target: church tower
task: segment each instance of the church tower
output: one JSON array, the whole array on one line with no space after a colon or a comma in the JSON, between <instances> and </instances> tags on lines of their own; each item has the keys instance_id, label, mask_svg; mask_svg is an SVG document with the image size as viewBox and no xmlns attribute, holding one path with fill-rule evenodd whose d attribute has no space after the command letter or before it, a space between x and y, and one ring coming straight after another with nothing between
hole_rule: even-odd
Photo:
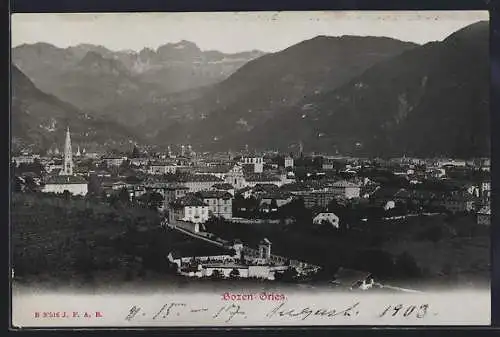
<instances>
[{"instance_id":1,"label":"church tower","mask_svg":"<svg viewBox=\"0 0 500 337\"><path fill-rule=\"evenodd\" d=\"M64 148L63 169L61 172L61 175L69 176L73 175L73 163L72 154L71 139L70 135L69 126L67 129L65 143Z\"/></svg>"}]
</instances>

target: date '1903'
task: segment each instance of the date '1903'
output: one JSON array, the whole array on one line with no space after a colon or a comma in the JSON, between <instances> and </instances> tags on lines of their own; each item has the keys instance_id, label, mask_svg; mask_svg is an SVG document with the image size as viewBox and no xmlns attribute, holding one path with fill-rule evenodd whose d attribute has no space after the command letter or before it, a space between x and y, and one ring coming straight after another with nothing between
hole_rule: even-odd
<instances>
[{"instance_id":1,"label":"date '1903'","mask_svg":"<svg viewBox=\"0 0 500 337\"><path fill-rule=\"evenodd\" d=\"M408 305L398 304L396 305L388 305L385 309L379 316L380 318L385 317L400 317L411 318L409 317L423 318L428 314L429 304L415 305Z\"/></svg>"}]
</instances>

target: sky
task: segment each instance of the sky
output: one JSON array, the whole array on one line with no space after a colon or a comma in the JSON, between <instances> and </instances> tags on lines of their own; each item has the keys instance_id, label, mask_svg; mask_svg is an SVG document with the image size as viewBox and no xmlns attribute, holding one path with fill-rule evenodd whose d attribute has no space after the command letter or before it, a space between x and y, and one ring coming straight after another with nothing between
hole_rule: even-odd
<instances>
[{"instance_id":1,"label":"sky","mask_svg":"<svg viewBox=\"0 0 500 337\"><path fill-rule=\"evenodd\" d=\"M146 47L154 49L162 45L187 40L195 43L203 50L216 50L231 53L256 49L267 52L276 52L292 45L319 35L335 36L348 35L371 36L385 36L421 44L432 41L439 41L456 31L475 22L489 19L488 11L425 11L400 12L354 11L320 11L318 12L253 12L171 13L72 13L44 14L22 13L13 14L11 18L11 42L13 47L26 43L46 42L63 48L84 43L101 45L113 50L131 50L138 51Z\"/></svg>"}]
</instances>

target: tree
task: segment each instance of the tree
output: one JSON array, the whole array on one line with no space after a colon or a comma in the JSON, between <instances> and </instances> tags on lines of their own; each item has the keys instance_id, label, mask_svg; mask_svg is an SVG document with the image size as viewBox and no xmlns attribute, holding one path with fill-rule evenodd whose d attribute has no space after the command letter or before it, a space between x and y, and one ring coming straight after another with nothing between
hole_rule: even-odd
<instances>
[{"instance_id":1,"label":"tree","mask_svg":"<svg viewBox=\"0 0 500 337\"><path fill-rule=\"evenodd\" d=\"M63 199L67 201L71 199L71 194L68 190L64 190L63 195L62 193Z\"/></svg>"},{"instance_id":2,"label":"tree","mask_svg":"<svg viewBox=\"0 0 500 337\"><path fill-rule=\"evenodd\" d=\"M152 193L147 193L142 196L141 199L145 206L150 209L156 210L161 207L164 200L163 196L159 193L155 192L150 192Z\"/></svg>"},{"instance_id":3,"label":"tree","mask_svg":"<svg viewBox=\"0 0 500 337\"><path fill-rule=\"evenodd\" d=\"M420 239L428 240L433 242L436 243L443 239L444 234L441 225L437 224L432 224L432 225L416 235Z\"/></svg>"},{"instance_id":4,"label":"tree","mask_svg":"<svg viewBox=\"0 0 500 337\"><path fill-rule=\"evenodd\" d=\"M127 188L123 187L119 192L118 196L118 200L124 204L127 205L130 203L130 196L128 191Z\"/></svg>"},{"instance_id":5,"label":"tree","mask_svg":"<svg viewBox=\"0 0 500 337\"><path fill-rule=\"evenodd\" d=\"M212 278L217 279L223 278L223 274L217 269L213 270L213 271L211 275Z\"/></svg>"},{"instance_id":6,"label":"tree","mask_svg":"<svg viewBox=\"0 0 500 337\"><path fill-rule=\"evenodd\" d=\"M394 265L393 258L391 254L385 251L376 249L372 249L359 252L355 257L352 264L352 268L357 269L369 271L378 276L379 277L388 277L393 275L394 269Z\"/></svg>"},{"instance_id":7,"label":"tree","mask_svg":"<svg viewBox=\"0 0 500 337\"><path fill-rule=\"evenodd\" d=\"M97 175L93 174L91 176L90 174L88 185L88 195L91 197L95 197L99 196L101 191L101 187L99 179Z\"/></svg>"},{"instance_id":8,"label":"tree","mask_svg":"<svg viewBox=\"0 0 500 337\"><path fill-rule=\"evenodd\" d=\"M395 269L398 276L404 278L413 278L417 277L421 275L421 271L414 257L407 252L405 252L397 256L395 264Z\"/></svg>"},{"instance_id":9,"label":"tree","mask_svg":"<svg viewBox=\"0 0 500 337\"><path fill-rule=\"evenodd\" d=\"M232 268L234 269L230 272L229 277L234 279L235 278L239 278L240 274L239 270L236 268Z\"/></svg>"}]
</instances>

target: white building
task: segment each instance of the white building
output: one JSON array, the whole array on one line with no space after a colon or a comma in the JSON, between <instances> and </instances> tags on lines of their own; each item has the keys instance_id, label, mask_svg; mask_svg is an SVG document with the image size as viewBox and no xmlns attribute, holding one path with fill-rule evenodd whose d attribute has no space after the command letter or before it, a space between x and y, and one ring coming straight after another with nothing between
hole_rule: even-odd
<instances>
[{"instance_id":1,"label":"white building","mask_svg":"<svg viewBox=\"0 0 500 337\"><path fill-rule=\"evenodd\" d=\"M292 157L288 156L285 158L284 167L287 168L293 168L294 166L294 159Z\"/></svg>"},{"instance_id":2,"label":"white building","mask_svg":"<svg viewBox=\"0 0 500 337\"><path fill-rule=\"evenodd\" d=\"M338 229L339 227L339 223L340 221L338 215L337 217L334 213L328 212L329 213L324 212L326 213L320 213L313 218L313 224L318 225L324 223L322 222L327 222L331 224L334 227Z\"/></svg>"},{"instance_id":3,"label":"white building","mask_svg":"<svg viewBox=\"0 0 500 337\"><path fill-rule=\"evenodd\" d=\"M262 259L269 260L271 257L271 242L266 238L264 238L259 244L259 251L260 259Z\"/></svg>"},{"instance_id":4,"label":"white building","mask_svg":"<svg viewBox=\"0 0 500 337\"><path fill-rule=\"evenodd\" d=\"M357 184L346 181L338 181L338 182L333 183L332 188L335 193L335 194L347 199L359 198L360 196L360 186Z\"/></svg>"},{"instance_id":5,"label":"white building","mask_svg":"<svg viewBox=\"0 0 500 337\"><path fill-rule=\"evenodd\" d=\"M486 207L488 206L484 207L477 213L477 223L481 225L491 225L491 211L490 207Z\"/></svg>"},{"instance_id":6,"label":"white building","mask_svg":"<svg viewBox=\"0 0 500 337\"><path fill-rule=\"evenodd\" d=\"M15 162L17 167L21 164L30 164L34 163L34 162L37 157L32 155L22 155L20 156L16 156L12 157L12 161L14 164ZM39 159L39 156L38 157Z\"/></svg>"},{"instance_id":7,"label":"white building","mask_svg":"<svg viewBox=\"0 0 500 337\"><path fill-rule=\"evenodd\" d=\"M177 165L170 163L151 163L148 170L148 173L152 175L156 175L175 174L177 171Z\"/></svg>"},{"instance_id":8,"label":"white building","mask_svg":"<svg viewBox=\"0 0 500 337\"><path fill-rule=\"evenodd\" d=\"M106 163L107 166L113 166L117 167L121 166L123 162L127 159L126 157L116 156L108 156L101 159Z\"/></svg>"},{"instance_id":9,"label":"white building","mask_svg":"<svg viewBox=\"0 0 500 337\"><path fill-rule=\"evenodd\" d=\"M174 223L177 221L181 221L194 223L201 224L205 223L209 218L209 206L203 202L203 201L191 194L188 194L183 197L175 200L170 206L169 213L169 222Z\"/></svg>"},{"instance_id":10,"label":"white building","mask_svg":"<svg viewBox=\"0 0 500 337\"><path fill-rule=\"evenodd\" d=\"M63 193L67 191L73 195L78 195L85 196L88 191L88 184L86 180L80 177L76 176L65 176L61 175L59 176L54 176L48 179L42 189L42 192L49 193L55 193L59 194Z\"/></svg>"},{"instance_id":11,"label":"white building","mask_svg":"<svg viewBox=\"0 0 500 337\"><path fill-rule=\"evenodd\" d=\"M84 178L73 175L73 167L72 150L70 132L68 126L66 133L62 169L58 176L52 176L46 181L42 189L42 192L49 193L55 193L59 194L67 191L73 195L78 195L85 196L88 191L88 182Z\"/></svg>"},{"instance_id":12,"label":"white building","mask_svg":"<svg viewBox=\"0 0 500 337\"><path fill-rule=\"evenodd\" d=\"M209 215L216 217L221 217L225 219L232 219L232 199L233 197L230 193L222 191L201 191L196 194L204 203L208 205L209 209Z\"/></svg>"},{"instance_id":13,"label":"white building","mask_svg":"<svg viewBox=\"0 0 500 337\"><path fill-rule=\"evenodd\" d=\"M483 181L481 184L480 192L481 196L487 200L491 197L491 181Z\"/></svg>"}]
</instances>

